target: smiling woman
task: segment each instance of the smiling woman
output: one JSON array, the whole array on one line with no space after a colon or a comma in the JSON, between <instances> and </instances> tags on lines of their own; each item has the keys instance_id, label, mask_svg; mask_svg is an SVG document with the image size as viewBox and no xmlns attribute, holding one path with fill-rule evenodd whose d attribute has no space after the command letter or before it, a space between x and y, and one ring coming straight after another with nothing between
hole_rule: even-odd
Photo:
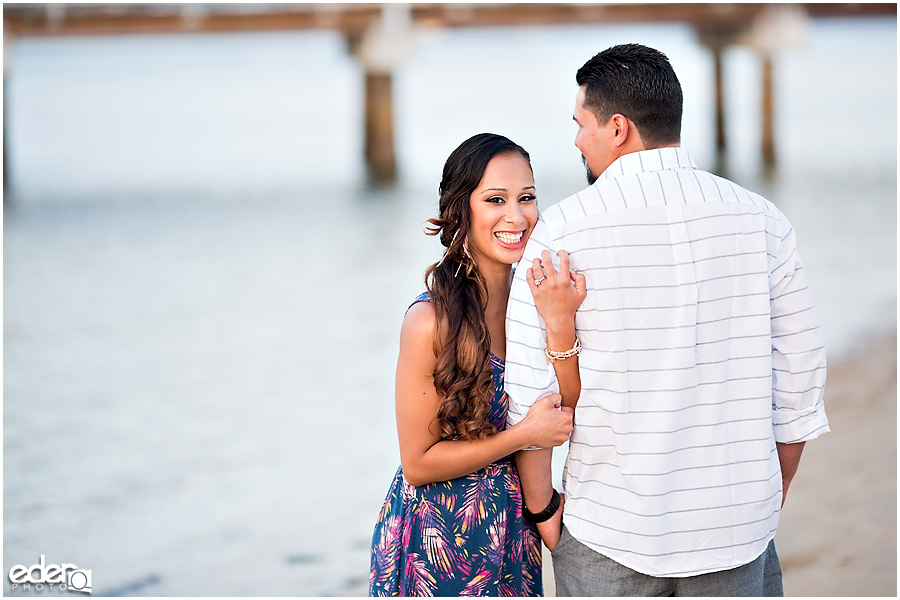
<instances>
[{"instance_id":1,"label":"smiling woman","mask_svg":"<svg viewBox=\"0 0 900 600\"><path fill-rule=\"evenodd\" d=\"M494 267L507 272L510 263L518 261L521 256L527 237L537 221L538 214L533 176L528 159L519 153L507 153L496 156L489 162L479 185L472 193L470 203L471 220L468 242L469 251L477 258L481 271Z\"/></svg>"},{"instance_id":2,"label":"smiling woman","mask_svg":"<svg viewBox=\"0 0 900 600\"><path fill-rule=\"evenodd\" d=\"M518 475L510 455L529 446L550 447L565 443L572 428L573 411L559 408L562 398L557 394L543 398L519 425L506 429L507 398L503 391L506 304L508 299L513 264L520 260L527 240L538 219L534 183L528 153L506 137L481 133L464 142L446 161L440 188L440 216L431 220L430 235L438 235L448 252L425 272L429 291L419 296L407 312L402 326L395 395L401 463L379 515L372 540L369 595L458 595L542 596L541 545L535 526L523 520L523 504ZM574 325L574 307L562 316Z\"/></svg>"}]
</instances>

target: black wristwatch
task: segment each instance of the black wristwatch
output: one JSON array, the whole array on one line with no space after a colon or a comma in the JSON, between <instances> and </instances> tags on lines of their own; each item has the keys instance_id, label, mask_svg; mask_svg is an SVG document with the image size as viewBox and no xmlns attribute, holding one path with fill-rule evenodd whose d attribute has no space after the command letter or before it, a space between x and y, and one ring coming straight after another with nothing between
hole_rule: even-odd
<instances>
[{"instance_id":1,"label":"black wristwatch","mask_svg":"<svg viewBox=\"0 0 900 600\"><path fill-rule=\"evenodd\" d=\"M522 510L524 519L532 524L536 524L544 522L550 519L557 511L560 505L560 494L554 489L549 505L542 511L538 513L531 513L523 503Z\"/></svg>"}]
</instances>

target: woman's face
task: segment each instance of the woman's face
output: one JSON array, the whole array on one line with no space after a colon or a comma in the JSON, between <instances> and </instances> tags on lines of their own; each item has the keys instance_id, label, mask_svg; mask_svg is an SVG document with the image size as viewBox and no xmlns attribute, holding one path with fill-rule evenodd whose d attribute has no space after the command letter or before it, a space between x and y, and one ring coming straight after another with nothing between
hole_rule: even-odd
<instances>
[{"instance_id":1,"label":"woman's face","mask_svg":"<svg viewBox=\"0 0 900 600\"><path fill-rule=\"evenodd\" d=\"M495 156L488 164L482 179L470 197L470 226L467 238L469 250L481 270L488 268L490 263L506 265L513 265L521 259L525 245L537 221L538 213L533 175L527 160L516 151Z\"/></svg>"}]
</instances>

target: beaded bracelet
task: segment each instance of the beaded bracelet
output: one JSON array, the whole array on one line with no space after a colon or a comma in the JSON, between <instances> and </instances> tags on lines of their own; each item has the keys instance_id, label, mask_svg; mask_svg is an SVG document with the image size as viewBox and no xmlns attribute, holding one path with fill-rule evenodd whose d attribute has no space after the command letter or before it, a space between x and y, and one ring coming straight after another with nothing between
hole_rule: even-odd
<instances>
[{"instance_id":1,"label":"beaded bracelet","mask_svg":"<svg viewBox=\"0 0 900 600\"><path fill-rule=\"evenodd\" d=\"M567 351L557 352L550 350L549 347L545 348L545 355L549 362L553 363L557 360L564 360L578 355L581 353L582 347L580 341L576 334L575 344L573 348Z\"/></svg>"}]
</instances>

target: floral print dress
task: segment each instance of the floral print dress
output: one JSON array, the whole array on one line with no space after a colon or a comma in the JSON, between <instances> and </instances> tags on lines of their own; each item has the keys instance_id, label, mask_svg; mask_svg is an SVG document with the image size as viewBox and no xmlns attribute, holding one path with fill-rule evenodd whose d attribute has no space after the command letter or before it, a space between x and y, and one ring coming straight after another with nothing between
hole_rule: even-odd
<instances>
[{"instance_id":1,"label":"floral print dress","mask_svg":"<svg viewBox=\"0 0 900 600\"><path fill-rule=\"evenodd\" d=\"M395 476L377 520L372 543L369 596L542 596L542 556L540 539L535 526L524 521L522 515L522 497L518 474L510 456L506 457L464 477L415 487L407 482L400 467ZM490 360L494 390L489 418L499 431L505 429L508 400L503 391L504 362L491 353ZM415 302L431 300L426 293L417 298Z\"/></svg>"}]
</instances>

